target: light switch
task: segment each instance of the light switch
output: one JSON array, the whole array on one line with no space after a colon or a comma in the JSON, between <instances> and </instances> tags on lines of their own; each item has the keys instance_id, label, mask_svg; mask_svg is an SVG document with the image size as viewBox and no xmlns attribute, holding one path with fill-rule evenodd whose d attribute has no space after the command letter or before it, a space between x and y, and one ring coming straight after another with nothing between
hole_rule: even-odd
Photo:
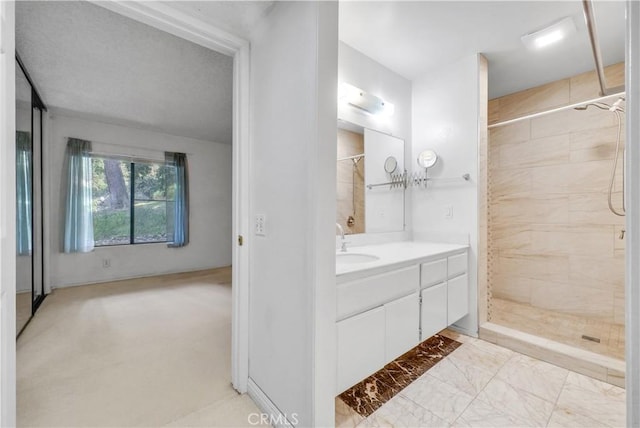
<instances>
[{"instance_id":1,"label":"light switch","mask_svg":"<svg viewBox=\"0 0 640 428\"><path fill-rule=\"evenodd\" d=\"M264 214L257 214L255 217L255 235L262 236L266 236L266 215Z\"/></svg>"},{"instance_id":2,"label":"light switch","mask_svg":"<svg viewBox=\"0 0 640 428\"><path fill-rule=\"evenodd\" d=\"M445 205L443 208L444 217L445 219L449 219L453 218L453 209L452 205Z\"/></svg>"}]
</instances>

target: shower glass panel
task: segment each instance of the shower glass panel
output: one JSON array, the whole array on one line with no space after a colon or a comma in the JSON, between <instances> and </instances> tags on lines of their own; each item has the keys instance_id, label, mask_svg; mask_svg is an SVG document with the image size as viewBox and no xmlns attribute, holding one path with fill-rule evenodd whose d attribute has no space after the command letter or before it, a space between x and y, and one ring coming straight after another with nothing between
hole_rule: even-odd
<instances>
[{"instance_id":1,"label":"shower glass panel","mask_svg":"<svg viewBox=\"0 0 640 428\"><path fill-rule=\"evenodd\" d=\"M33 219L32 214L33 192L32 172L33 168L33 143L31 127L32 94L31 87L21 68L17 66L16 71L16 294L16 325L17 333L21 331L31 317L32 311L33 255Z\"/></svg>"}]
</instances>

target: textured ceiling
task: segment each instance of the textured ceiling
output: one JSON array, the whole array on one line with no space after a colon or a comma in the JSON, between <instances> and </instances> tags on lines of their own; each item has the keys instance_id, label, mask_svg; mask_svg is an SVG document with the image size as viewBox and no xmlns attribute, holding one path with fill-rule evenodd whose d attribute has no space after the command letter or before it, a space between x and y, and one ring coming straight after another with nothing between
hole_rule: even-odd
<instances>
[{"instance_id":1,"label":"textured ceiling","mask_svg":"<svg viewBox=\"0 0 640 428\"><path fill-rule=\"evenodd\" d=\"M230 144L232 139L232 58L207 49L86 2L65 2L55 1L33 2L21 1L16 3L16 46L21 57L47 105L92 116L96 115L113 121L126 123L171 134Z\"/></svg>"},{"instance_id":2,"label":"textured ceiling","mask_svg":"<svg viewBox=\"0 0 640 428\"><path fill-rule=\"evenodd\" d=\"M489 60L489 91L492 98L567 77L594 69L593 58L584 20L581 0L565 1L459 1L387 2L351 1L340 2L340 39L349 45L401 75L412 80L442 65L453 62L465 56L480 52ZM624 61L625 11L623 1L596 1L594 7L604 65ZM540 29L566 16L573 17L577 30L576 34L560 43L539 51L528 51L521 42L520 36Z\"/></svg>"},{"instance_id":3,"label":"textured ceiling","mask_svg":"<svg viewBox=\"0 0 640 428\"><path fill-rule=\"evenodd\" d=\"M164 1L162 2L181 12L199 19L213 25L218 28L248 40L251 32L259 20L269 12L275 2L273 1L247 1L243 0L227 1L210 1Z\"/></svg>"}]
</instances>

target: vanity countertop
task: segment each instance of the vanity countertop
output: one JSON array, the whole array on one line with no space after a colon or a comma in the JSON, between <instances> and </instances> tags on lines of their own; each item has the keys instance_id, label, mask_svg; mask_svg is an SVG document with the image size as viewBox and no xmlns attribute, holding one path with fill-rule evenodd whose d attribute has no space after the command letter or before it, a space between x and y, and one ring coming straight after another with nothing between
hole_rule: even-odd
<instances>
[{"instance_id":1,"label":"vanity countertop","mask_svg":"<svg viewBox=\"0 0 640 428\"><path fill-rule=\"evenodd\" d=\"M347 253L374 255L380 259L374 261L349 264L336 263L336 280L338 284L401 268L463 252L468 249L468 245L425 242L405 241L355 247L349 247ZM335 253L340 255L340 250Z\"/></svg>"}]
</instances>

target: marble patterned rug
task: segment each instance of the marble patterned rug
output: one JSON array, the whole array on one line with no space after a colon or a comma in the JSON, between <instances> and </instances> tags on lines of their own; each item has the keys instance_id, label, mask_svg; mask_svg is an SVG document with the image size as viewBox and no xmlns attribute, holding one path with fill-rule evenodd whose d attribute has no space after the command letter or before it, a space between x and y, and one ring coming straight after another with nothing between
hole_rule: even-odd
<instances>
[{"instance_id":1,"label":"marble patterned rug","mask_svg":"<svg viewBox=\"0 0 640 428\"><path fill-rule=\"evenodd\" d=\"M459 347L461 343L440 335L435 335L388 364L380 370L339 395L340 399L360 415L367 417L406 387L421 376L438 362Z\"/></svg>"}]
</instances>

